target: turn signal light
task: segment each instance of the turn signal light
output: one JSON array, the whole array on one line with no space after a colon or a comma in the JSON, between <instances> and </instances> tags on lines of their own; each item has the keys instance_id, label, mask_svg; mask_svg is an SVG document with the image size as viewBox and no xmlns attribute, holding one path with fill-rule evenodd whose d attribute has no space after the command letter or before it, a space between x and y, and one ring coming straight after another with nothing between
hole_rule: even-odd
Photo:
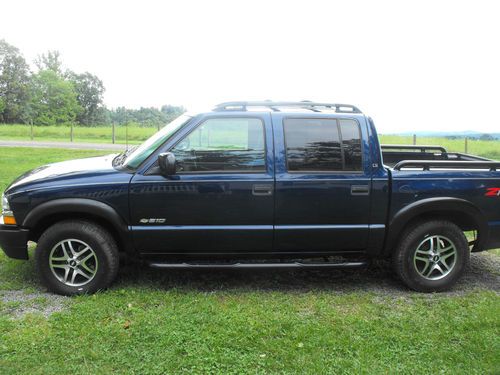
<instances>
[{"instance_id":1,"label":"turn signal light","mask_svg":"<svg viewBox=\"0 0 500 375\"><path fill-rule=\"evenodd\" d=\"M4 216L3 219L5 225L17 225L15 218L12 216Z\"/></svg>"}]
</instances>

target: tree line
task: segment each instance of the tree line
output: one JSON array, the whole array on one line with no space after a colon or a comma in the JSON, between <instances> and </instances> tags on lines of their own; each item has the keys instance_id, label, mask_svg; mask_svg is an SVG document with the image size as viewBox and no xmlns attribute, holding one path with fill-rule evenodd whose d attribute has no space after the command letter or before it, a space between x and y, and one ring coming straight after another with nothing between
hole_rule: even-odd
<instances>
[{"instance_id":1,"label":"tree line","mask_svg":"<svg viewBox=\"0 0 500 375\"><path fill-rule=\"evenodd\" d=\"M100 78L89 72L79 73L63 68L60 53L56 51L49 51L37 57L34 62L36 70L32 71L19 49L2 39L0 43L0 123L32 123L38 125L54 125L72 123L76 123L87 126L114 123L119 124L136 123L146 126L157 126L169 122L184 112L185 108L181 106L163 105L160 109L152 107L136 109L121 107L114 109L107 108L103 103L104 85Z\"/></svg>"}]
</instances>

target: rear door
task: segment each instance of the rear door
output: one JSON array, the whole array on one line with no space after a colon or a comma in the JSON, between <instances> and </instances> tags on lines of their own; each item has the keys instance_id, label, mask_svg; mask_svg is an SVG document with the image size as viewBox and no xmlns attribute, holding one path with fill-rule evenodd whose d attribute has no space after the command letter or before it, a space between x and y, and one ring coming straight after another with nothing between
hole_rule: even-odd
<instances>
[{"instance_id":1,"label":"rear door","mask_svg":"<svg viewBox=\"0 0 500 375\"><path fill-rule=\"evenodd\" d=\"M369 148L362 140L368 139L366 125L363 118L334 117L318 113L310 116L299 115L289 116L281 114L273 114L273 126L275 137L276 164L275 235L274 248L279 251L353 251L366 249L368 241L370 213L371 170Z\"/></svg>"},{"instance_id":2,"label":"rear door","mask_svg":"<svg viewBox=\"0 0 500 375\"><path fill-rule=\"evenodd\" d=\"M255 252L272 251L274 206L274 166L271 122L269 113L261 114L216 113L200 118L198 122L191 125L161 150L175 153L178 167L176 175L166 178L158 173L150 174L147 170L134 176L131 183L130 200L132 227L135 245L141 253L160 254ZM152 162L150 171L155 169Z\"/></svg>"}]
</instances>

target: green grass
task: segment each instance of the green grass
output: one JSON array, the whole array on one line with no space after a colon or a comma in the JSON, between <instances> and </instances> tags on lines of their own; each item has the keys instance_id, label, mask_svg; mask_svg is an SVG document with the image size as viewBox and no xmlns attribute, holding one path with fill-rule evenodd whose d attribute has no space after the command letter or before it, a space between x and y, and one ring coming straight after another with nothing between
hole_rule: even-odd
<instances>
[{"instance_id":1,"label":"green grass","mask_svg":"<svg viewBox=\"0 0 500 375\"><path fill-rule=\"evenodd\" d=\"M427 295L408 292L387 276L367 278L355 271L343 273L329 272L161 272L138 266L129 266L121 271L118 279L110 290L94 295L65 299L63 310L46 317L38 313L17 316L12 312L24 306L43 309L52 303L50 294L27 301L0 302L0 372L4 374L130 373L145 374L174 373L199 374L312 374L353 373L376 374L400 373L407 374L491 374L500 372L500 299L494 291L471 289L463 293ZM0 163L0 190L4 189L13 178L26 170L46 163L72 158L98 155L104 152L46 149L2 148ZM33 293L40 289L35 275L33 261L17 261L0 254L0 301L4 290L18 290L22 293Z\"/></svg>"},{"instance_id":2,"label":"green grass","mask_svg":"<svg viewBox=\"0 0 500 375\"><path fill-rule=\"evenodd\" d=\"M72 159L88 157L112 153L104 151L82 150L49 149L37 148L18 148L2 147L0 150L1 154L0 161L0 192L3 192L8 185L16 178L23 173L36 167L49 163Z\"/></svg>"},{"instance_id":3,"label":"green grass","mask_svg":"<svg viewBox=\"0 0 500 375\"><path fill-rule=\"evenodd\" d=\"M107 126L91 127L75 126L73 136L74 142L105 143L112 143L112 126ZM140 143L155 133L159 129L152 127L142 127L135 125L126 126L116 126L115 131L115 142L125 144L128 138L128 143L135 144ZM33 137L35 141L51 141L70 142L70 126L64 125L60 126L34 126ZM25 141L31 139L31 133L30 126L18 124L0 124L0 139L5 140L21 140Z\"/></svg>"}]
</instances>

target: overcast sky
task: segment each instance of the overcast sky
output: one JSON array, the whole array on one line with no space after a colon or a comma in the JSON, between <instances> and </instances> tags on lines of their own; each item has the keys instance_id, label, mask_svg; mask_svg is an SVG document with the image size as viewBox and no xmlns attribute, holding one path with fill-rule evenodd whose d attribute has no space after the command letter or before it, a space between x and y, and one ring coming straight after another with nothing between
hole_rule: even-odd
<instances>
[{"instance_id":1,"label":"overcast sky","mask_svg":"<svg viewBox=\"0 0 500 375\"><path fill-rule=\"evenodd\" d=\"M39 54L51 49L60 51L65 67L78 72L88 71L99 76L106 86L105 103L111 107L160 106L167 103L186 106L191 111L227 100L316 100L355 104L372 117L382 133L421 130L449 131L470 130L500 133L500 119L497 113L500 103L500 1L494 1L288 1L189 1L89 1L0 0L0 37L19 48L30 62Z\"/></svg>"}]
</instances>

